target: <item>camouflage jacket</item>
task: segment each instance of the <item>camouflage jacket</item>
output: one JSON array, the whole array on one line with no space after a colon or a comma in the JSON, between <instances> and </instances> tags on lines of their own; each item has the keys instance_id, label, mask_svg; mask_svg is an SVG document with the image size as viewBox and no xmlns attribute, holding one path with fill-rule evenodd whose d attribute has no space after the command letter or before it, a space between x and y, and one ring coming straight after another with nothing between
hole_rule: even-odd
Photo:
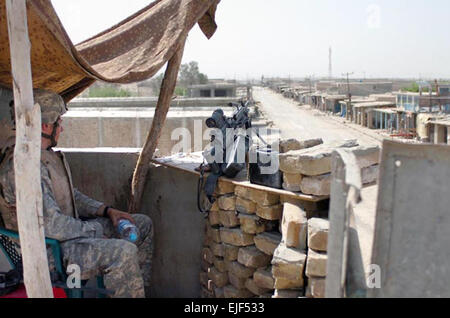
<instances>
[{"instance_id":1,"label":"camouflage jacket","mask_svg":"<svg viewBox=\"0 0 450 318\"><path fill-rule=\"evenodd\" d=\"M89 222L81 220L80 217L85 218L95 218L103 203L94 200L83 194L73 187L70 170L63 154L52 150L43 150L41 154L41 181L43 204L44 227L46 237L54 238L60 241L65 241L77 238L85 238L102 237L103 235L101 228L96 226L96 222ZM13 158L13 149L10 148L0 166L0 210L5 227L12 230L17 230L17 226L15 186Z\"/></svg>"}]
</instances>

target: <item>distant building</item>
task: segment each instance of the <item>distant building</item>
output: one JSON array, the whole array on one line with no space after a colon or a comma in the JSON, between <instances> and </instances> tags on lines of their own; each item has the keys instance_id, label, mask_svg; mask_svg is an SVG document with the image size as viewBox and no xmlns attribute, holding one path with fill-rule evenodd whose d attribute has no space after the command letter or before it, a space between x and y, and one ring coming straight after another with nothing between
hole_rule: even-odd
<instances>
[{"instance_id":1,"label":"distant building","mask_svg":"<svg viewBox=\"0 0 450 318\"><path fill-rule=\"evenodd\" d=\"M194 98L199 97L236 97L237 84L229 83L212 83L208 84L193 85L188 87L188 97Z\"/></svg>"},{"instance_id":2,"label":"distant building","mask_svg":"<svg viewBox=\"0 0 450 318\"><path fill-rule=\"evenodd\" d=\"M368 96L372 94L381 94L385 93L392 92L393 88L393 82L352 82L348 84L344 82L340 82L342 83L337 83L338 94L348 94L349 89L352 96Z\"/></svg>"},{"instance_id":3,"label":"distant building","mask_svg":"<svg viewBox=\"0 0 450 318\"><path fill-rule=\"evenodd\" d=\"M397 99L397 107L404 110L414 112L441 112L450 113L450 85L443 85L438 88L437 94L436 92L428 93L430 92L421 92L417 93L411 92L402 92L396 93Z\"/></svg>"}]
</instances>

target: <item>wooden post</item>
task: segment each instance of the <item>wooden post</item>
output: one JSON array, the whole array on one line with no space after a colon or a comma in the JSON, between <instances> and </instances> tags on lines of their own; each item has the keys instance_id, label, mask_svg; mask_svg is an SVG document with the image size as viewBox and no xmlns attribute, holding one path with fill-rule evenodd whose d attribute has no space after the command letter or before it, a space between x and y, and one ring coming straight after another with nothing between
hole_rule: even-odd
<instances>
[{"instance_id":1,"label":"wooden post","mask_svg":"<svg viewBox=\"0 0 450 318\"><path fill-rule=\"evenodd\" d=\"M14 155L14 164L16 195L16 207L24 274L24 281L28 297L33 298L52 298L53 294L51 284L45 242L42 207L42 198L40 168L41 142L41 119L40 106L34 104L31 68L30 61L30 44L28 34L26 0L7 0L6 2L9 38L14 94L16 121L16 143Z\"/></svg>"},{"instance_id":2,"label":"wooden post","mask_svg":"<svg viewBox=\"0 0 450 318\"><path fill-rule=\"evenodd\" d=\"M161 87L161 89L150 131L148 135L138 160L136 168L134 172L131 188L131 198L128 211L132 213L139 211L144 188L150 161L152 158L156 148L170 105L177 80L178 73L184 51L185 39L179 47L173 57L169 60L168 64Z\"/></svg>"}]
</instances>

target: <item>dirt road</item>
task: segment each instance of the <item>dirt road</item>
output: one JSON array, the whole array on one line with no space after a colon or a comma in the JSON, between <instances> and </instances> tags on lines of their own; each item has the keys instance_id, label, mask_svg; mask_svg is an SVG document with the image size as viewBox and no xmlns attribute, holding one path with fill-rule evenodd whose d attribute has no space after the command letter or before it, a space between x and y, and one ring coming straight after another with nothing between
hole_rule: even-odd
<instances>
[{"instance_id":1,"label":"dirt road","mask_svg":"<svg viewBox=\"0 0 450 318\"><path fill-rule=\"evenodd\" d=\"M282 138L295 138L300 139L321 138L326 142L336 140L353 139L357 139L361 145L381 145L382 138L375 133L371 133L368 129L352 124L344 123L343 119L339 118L333 118L330 116L313 109L308 106L299 106L298 102L284 97L266 88L254 87L253 90L254 100L261 102L260 108L265 115L266 119L273 122L275 127L280 129Z\"/></svg>"}]
</instances>

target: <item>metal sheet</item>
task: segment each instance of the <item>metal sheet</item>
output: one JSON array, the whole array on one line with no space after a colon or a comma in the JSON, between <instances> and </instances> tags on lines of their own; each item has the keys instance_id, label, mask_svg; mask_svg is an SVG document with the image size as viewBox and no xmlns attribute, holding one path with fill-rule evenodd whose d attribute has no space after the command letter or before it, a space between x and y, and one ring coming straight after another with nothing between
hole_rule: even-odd
<instances>
[{"instance_id":1,"label":"metal sheet","mask_svg":"<svg viewBox=\"0 0 450 318\"><path fill-rule=\"evenodd\" d=\"M450 147L446 146L406 144L388 141L384 141L380 169L379 192L378 196L374 243L372 257L372 263L381 266L381 288L369 289L368 297L450 297L450 190L449 186L450 174Z\"/></svg>"}]
</instances>

